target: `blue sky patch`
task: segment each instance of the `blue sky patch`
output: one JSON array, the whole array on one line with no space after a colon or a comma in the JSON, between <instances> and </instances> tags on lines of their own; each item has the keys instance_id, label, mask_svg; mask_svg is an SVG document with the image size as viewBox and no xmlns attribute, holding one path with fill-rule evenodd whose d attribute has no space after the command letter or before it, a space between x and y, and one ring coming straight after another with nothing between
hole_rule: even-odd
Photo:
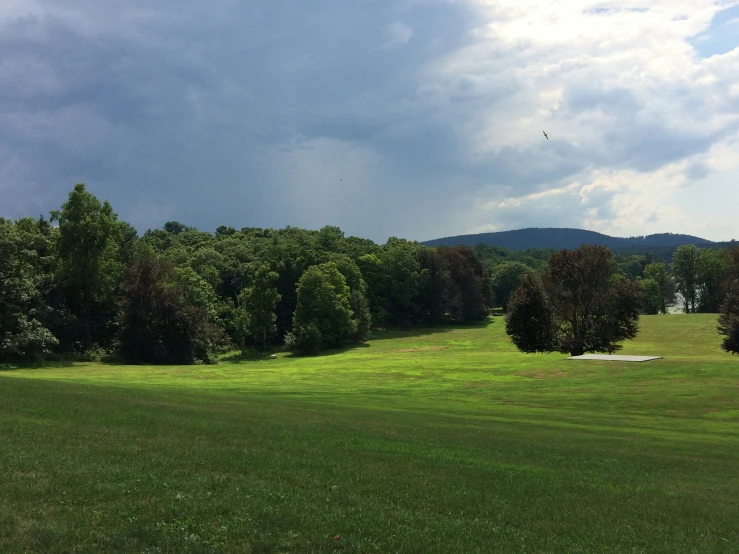
<instances>
[{"instance_id":1,"label":"blue sky patch","mask_svg":"<svg viewBox=\"0 0 739 554\"><path fill-rule=\"evenodd\" d=\"M718 12L714 17L709 28L709 29L689 39L688 42L696 51L701 58L707 58L712 56L725 54L733 50L739 46L739 6L734 6Z\"/></svg>"}]
</instances>

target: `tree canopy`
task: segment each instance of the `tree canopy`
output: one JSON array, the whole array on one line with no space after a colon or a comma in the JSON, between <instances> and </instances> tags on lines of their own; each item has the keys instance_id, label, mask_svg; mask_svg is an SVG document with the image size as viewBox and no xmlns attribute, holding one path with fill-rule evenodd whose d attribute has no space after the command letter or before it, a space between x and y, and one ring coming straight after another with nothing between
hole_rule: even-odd
<instances>
[{"instance_id":1,"label":"tree canopy","mask_svg":"<svg viewBox=\"0 0 739 554\"><path fill-rule=\"evenodd\" d=\"M670 265L647 252L607 255L534 249L512 251L495 245L429 247L393 236L383 244L347 235L335 225L317 230L219 226L211 233L172 220L139 236L134 228L119 218L109 203L98 199L81 183L75 186L60 209L52 212L50 219L28 217L15 221L0 219L0 362L38 360L51 354L93 360L105 353L125 354L129 359L149 359L156 348L158 360L208 361L218 351L281 348L287 335L299 354L298 338L307 352L366 341L373 329L444 325L485 321L493 305L518 310L506 321L518 345L529 351L608 348L630 334L634 304L624 300L639 291L646 312L666 312L677 287L687 298L690 311L726 311L728 259L719 249L683 247ZM152 328L143 338L148 354L126 350L147 325ZM164 335L165 320L187 329L178 339ZM539 314L536 319L520 320L524 313Z\"/></svg>"},{"instance_id":2,"label":"tree canopy","mask_svg":"<svg viewBox=\"0 0 739 554\"><path fill-rule=\"evenodd\" d=\"M635 337L638 329L638 315L641 303L640 289L636 283L616 274L613 254L604 247L585 245L576 250L563 250L553 255L541 279L527 276L509 303L509 312L506 319L507 331L518 348L525 352L558 352L580 355L586 352L614 352L621 348L620 342Z\"/></svg>"}]
</instances>

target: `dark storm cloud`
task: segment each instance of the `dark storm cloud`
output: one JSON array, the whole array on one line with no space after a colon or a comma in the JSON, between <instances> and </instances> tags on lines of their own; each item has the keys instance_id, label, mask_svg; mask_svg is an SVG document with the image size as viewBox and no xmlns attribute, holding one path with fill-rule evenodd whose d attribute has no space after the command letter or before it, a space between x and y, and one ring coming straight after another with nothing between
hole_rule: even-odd
<instances>
[{"instance_id":1,"label":"dark storm cloud","mask_svg":"<svg viewBox=\"0 0 739 554\"><path fill-rule=\"evenodd\" d=\"M613 122L590 139L575 141L552 134L548 142L540 136L490 149L472 139L487 120L498 138L516 134L515 123L498 126L490 115L533 101L536 86L521 69L538 63L527 52L533 41L494 42L484 29L488 22L474 3L445 0L320 0L277 0L262 3L181 1L102 3L90 0L30 0L0 10L0 215L18 217L58 208L76 181L84 181L96 195L110 200L121 216L143 230L173 218L209 231L222 224L238 227L339 224L348 232L382 240L392 234L427 239L491 221L471 221L469 214L481 197L520 197L554 188L592 167L649 170L705 150L731 129L676 131L664 113L649 114L649 101L624 87L601 85L593 80L568 78L555 118L604 117ZM496 212L496 224L524 226L581 222L588 207L609 215L611 195L593 196L586 207L568 193ZM690 89L676 92L683 108L696 112L702 109Z\"/></svg>"},{"instance_id":2,"label":"dark storm cloud","mask_svg":"<svg viewBox=\"0 0 739 554\"><path fill-rule=\"evenodd\" d=\"M76 180L84 180L96 194L111 200L122 216L141 226L160 225L162 221L148 219L156 210L138 210L139 203L170 202L179 218L211 230L220 223L273 225L274 213L291 200L281 195L283 183L266 181L263 157L273 145L288 142L294 135L338 138L350 144L365 141L383 146L383 137L402 109L415 102L416 69L429 59L459 44L471 14L444 1L405 5L392 1L351 3L324 0L318 7L294 0L255 5L224 3L219 10L206 10L201 2L168 2L150 10L148 2L130 2L103 10L93 3L47 2L21 18L6 20L0 34L0 139L6 151L23 162L27 178L42 183L49 209L57 207ZM384 144L398 147L388 156L401 162L404 144L412 156L424 157L424 147L449 146L436 129L437 135L412 135L407 141L386 139ZM11 183L14 200L3 202L2 211L11 216L25 215L24 183ZM396 22L401 18L412 18L412 26ZM363 229L377 237L377 229Z\"/></svg>"}]
</instances>

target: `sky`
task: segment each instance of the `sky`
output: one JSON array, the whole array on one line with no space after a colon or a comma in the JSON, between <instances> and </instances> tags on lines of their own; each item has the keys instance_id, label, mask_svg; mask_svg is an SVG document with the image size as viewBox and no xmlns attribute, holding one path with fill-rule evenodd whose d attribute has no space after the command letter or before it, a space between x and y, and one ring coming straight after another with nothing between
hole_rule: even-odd
<instances>
[{"instance_id":1,"label":"sky","mask_svg":"<svg viewBox=\"0 0 739 554\"><path fill-rule=\"evenodd\" d=\"M574 0L210 0L126 0L4 0L0 4L0 216L15 218L57 210L77 181L112 204L119 216L143 231L174 220L211 232L218 226L318 228L337 224L345 233L383 242L392 235L422 241L444 236L530 227L576 227L622 236L667 232L692 234L714 241L739 237L739 0L631 0L598 2Z\"/></svg>"}]
</instances>

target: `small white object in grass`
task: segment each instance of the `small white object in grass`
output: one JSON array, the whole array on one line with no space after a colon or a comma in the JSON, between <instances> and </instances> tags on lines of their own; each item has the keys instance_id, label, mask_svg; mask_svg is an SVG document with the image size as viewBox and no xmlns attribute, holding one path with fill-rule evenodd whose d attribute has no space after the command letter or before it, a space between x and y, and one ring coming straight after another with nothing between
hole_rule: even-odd
<instances>
[{"instance_id":1,"label":"small white object in grass","mask_svg":"<svg viewBox=\"0 0 739 554\"><path fill-rule=\"evenodd\" d=\"M272 354L271 356L270 354L270 359L276 359L277 357L276 355Z\"/></svg>"},{"instance_id":2,"label":"small white object in grass","mask_svg":"<svg viewBox=\"0 0 739 554\"><path fill-rule=\"evenodd\" d=\"M609 355L587 354L585 355L568 357L567 359L585 360L602 360L615 361L638 362L644 362L663 358L660 356L641 356L619 355Z\"/></svg>"}]
</instances>

